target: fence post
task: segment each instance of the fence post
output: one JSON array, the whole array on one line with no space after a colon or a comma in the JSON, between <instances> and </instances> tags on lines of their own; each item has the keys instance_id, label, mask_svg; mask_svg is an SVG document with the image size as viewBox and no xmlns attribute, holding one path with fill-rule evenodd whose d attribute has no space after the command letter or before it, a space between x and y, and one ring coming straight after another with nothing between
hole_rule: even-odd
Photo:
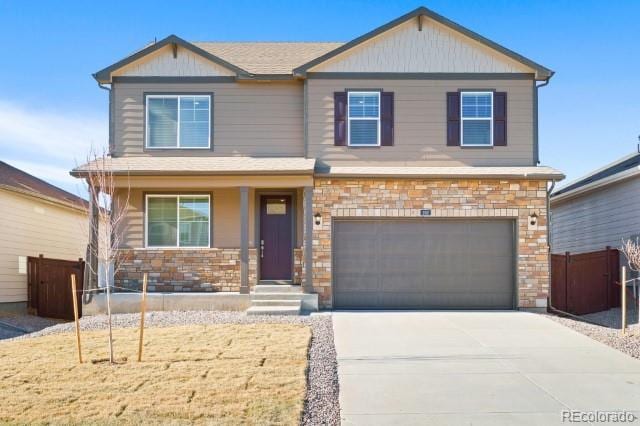
<instances>
[{"instance_id":1,"label":"fence post","mask_svg":"<svg viewBox=\"0 0 640 426\"><path fill-rule=\"evenodd\" d=\"M621 286L621 331L624 336L626 329L626 267L622 265L621 270L620 284Z\"/></svg>"},{"instance_id":2,"label":"fence post","mask_svg":"<svg viewBox=\"0 0 640 426\"><path fill-rule=\"evenodd\" d=\"M77 295L76 278L76 274L71 274L71 281L72 297L74 313L75 327L77 344L79 363L81 364L83 363L81 350L80 331L78 313Z\"/></svg>"},{"instance_id":3,"label":"fence post","mask_svg":"<svg viewBox=\"0 0 640 426\"><path fill-rule=\"evenodd\" d=\"M570 276L569 272L570 256L570 252L566 250L565 255L565 275L564 279L565 303L565 310L566 312L570 312L569 285Z\"/></svg>"},{"instance_id":4,"label":"fence post","mask_svg":"<svg viewBox=\"0 0 640 426\"><path fill-rule=\"evenodd\" d=\"M44 256L43 254L39 254L37 262L36 273L36 279L35 284L36 282L35 295L34 304L36 315L41 315L40 308L40 299L41 277L42 267Z\"/></svg>"},{"instance_id":5,"label":"fence post","mask_svg":"<svg viewBox=\"0 0 640 426\"><path fill-rule=\"evenodd\" d=\"M147 291L148 275L146 271L143 276L143 286L141 306L141 313L140 328L139 341L138 362L141 362L142 357L143 343L144 324L144 320L146 309L146 295Z\"/></svg>"},{"instance_id":6,"label":"fence post","mask_svg":"<svg viewBox=\"0 0 640 426\"><path fill-rule=\"evenodd\" d=\"M606 305L607 309L611 309L612 305L611 300L610 290L612 285L611 262L610 253L611 247L606 245L606 253L605 257L606 261Z\"/></svg>"}]
</instances>

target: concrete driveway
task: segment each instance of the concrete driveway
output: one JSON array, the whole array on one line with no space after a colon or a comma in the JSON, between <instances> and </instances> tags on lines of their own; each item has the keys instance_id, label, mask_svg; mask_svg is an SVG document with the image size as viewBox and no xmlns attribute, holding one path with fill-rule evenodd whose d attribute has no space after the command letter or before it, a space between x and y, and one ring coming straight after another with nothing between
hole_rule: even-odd
<instances>
[{"instance_id":1,"label":"concrete driveway","mask_svg":"<svg viewBox=\"0 0 640 426\"><path fill-rule=\"evenodd\" d=\"M627 411L635 414L636 420L630 424L640 424L640 361L632 358L537 314L518 312L334 312L333 319L339 376L341 416L344 424L374 425L381 424L486 425L544 425L563 424L560 413L564 410L600 411Z\"/></svg>"}]
</instances>

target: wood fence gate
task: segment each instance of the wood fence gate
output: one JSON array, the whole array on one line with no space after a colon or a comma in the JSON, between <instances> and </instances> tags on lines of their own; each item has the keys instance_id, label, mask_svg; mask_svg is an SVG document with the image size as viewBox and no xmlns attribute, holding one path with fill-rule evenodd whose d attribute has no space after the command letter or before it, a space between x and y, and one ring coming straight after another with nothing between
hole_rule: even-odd
<instances>
[{"instance_id":1,"label":"wood fence gate","mask_svg":"<svg viewBox=\"0 0 640 426\"><path fill-rule=\"evenodd\" d=\"M70 279L71 274L76 274L77 290L83 289L83 282L85 263L82 259L75 261L45 258L41 255L37 257L29 257L27 262L28 268L28 307L35 312L37 316L70 320L74 319ZM77 298L80 317L82 313L82 292L78 291Z\"/></svg>"},{"instance_id":2,"label":"wood fence gate","mask_svg":"<svg viewBox=\"0 0 640 426\"><path fill-rule=\"evenodd\" d=\"M604 250L578 254L572 254L568 252L562 255L556 254L551 254L551 302L553 308L576 315L582 315L607 310L620 305L619 290L617 286L619 279L619 263L620 255L618 250L608 247Z\"/></svg>"}]
</instances>

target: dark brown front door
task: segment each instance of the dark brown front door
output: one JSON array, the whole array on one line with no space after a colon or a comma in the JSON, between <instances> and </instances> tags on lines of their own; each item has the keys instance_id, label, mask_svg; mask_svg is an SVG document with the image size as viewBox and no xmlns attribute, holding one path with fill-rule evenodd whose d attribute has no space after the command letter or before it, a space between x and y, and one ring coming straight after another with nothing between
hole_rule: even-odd
<instances>
[{"instance_id":1,"label":"dark brown front door","mask_svg":"<svg viewBox=\"0 0 640 426\"><path fill-rule=\"evenodd\" d=\"M293 243L292 238L292 207L291 196L261 196L260 235L260 280L291 280Z\"/></svg>"}]
</instances>

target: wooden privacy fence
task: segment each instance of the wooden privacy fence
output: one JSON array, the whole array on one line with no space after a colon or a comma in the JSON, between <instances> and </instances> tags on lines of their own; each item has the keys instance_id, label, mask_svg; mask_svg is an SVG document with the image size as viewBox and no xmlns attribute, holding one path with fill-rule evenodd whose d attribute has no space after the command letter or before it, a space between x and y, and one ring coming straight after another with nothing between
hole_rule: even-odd
<instances>
[{"instance_id":1,"label":"wooden privacy fence","mask_svg":"<svg viewBox=\"0 0 640 426\"><path fill-rule=\"evenodd\" d=\"M608 247L604 250L578 254L572 254L568 252L562 255L556 254L551 254L551 304L553 308L576 315L582 315L607 310L611 308L620 306L620 300L618 283L620 267L619 266L620 254L618 250Z\"/></svg>"},{"instance_id":2,"label":"wooden privacy fence","mask_svg":"<svg viewBox=\"0 0 640 426\"><path fill-rule=\"evenodd\" d=\"M83 282L85 262L81 259L73 261L45 258L41 255L37 257L28 257L27 263L28 299L28 307L39 316L53 318L73 320L74 315L70 283L71 273L76 275L77 287L80 291L83 287ZM79 309L79 315L81 316L82 305L81 300L82 292L78 291L76 295Z\"/></svg>"}]
</instances>

